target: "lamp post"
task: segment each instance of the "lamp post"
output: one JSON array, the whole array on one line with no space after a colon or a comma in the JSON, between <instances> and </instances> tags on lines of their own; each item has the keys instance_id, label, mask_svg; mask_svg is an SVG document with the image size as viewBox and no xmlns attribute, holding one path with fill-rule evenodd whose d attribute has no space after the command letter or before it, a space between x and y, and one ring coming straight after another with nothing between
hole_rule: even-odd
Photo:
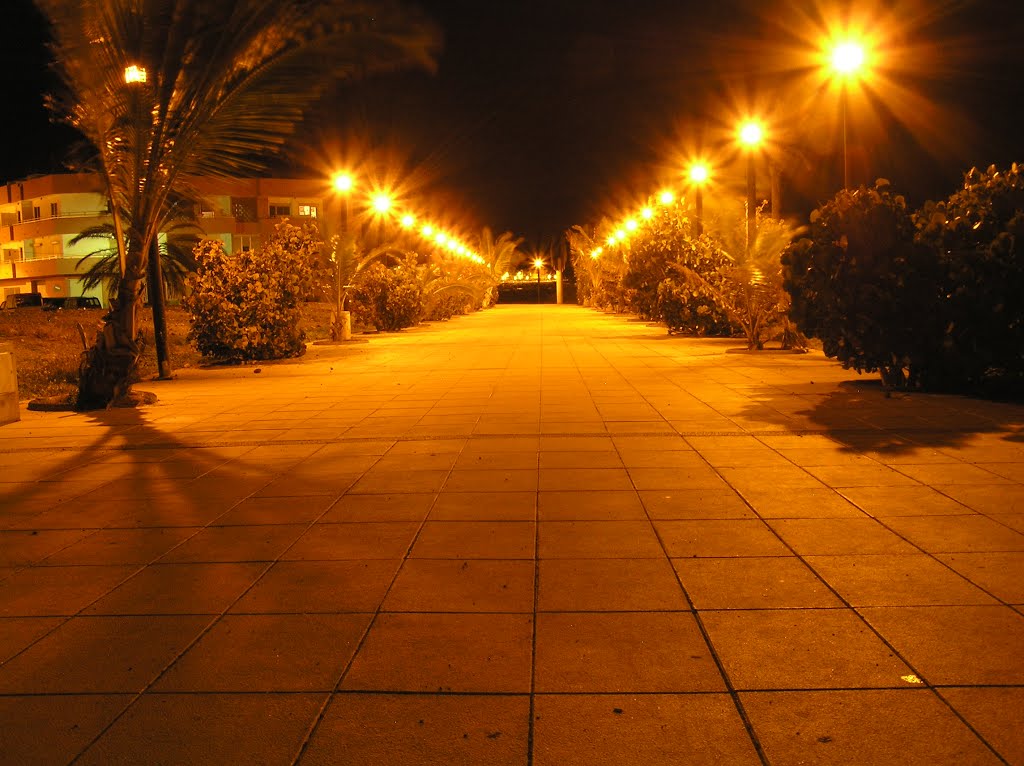
<instances>
[{"instance_id":1,"label":"lamp post","mask_svg":"<svg viewBox=\"0 0 1024 766\"><path fill-rule=\"evenodd\" d=\"M710 176L709 168L703 163L698 162L691 165L688 173L690 182L694 185L695 193L695 207L696 217L695 232L698 237L702 235L703 231L703 185L706 183Z\"/></svg>"},{"instance_id":2,"label":"lamp post","mask_svg":"<svg viewBox=\"0 0 1024 766\"><path fill-rule=\"evenodd\" d=\"M534 261L534 265L537 270L537 302L539 306L541 302L541 270L544 263L541 258L536 258Z\"/></svg>"},{"instance_id":3,"label":"lamp post","mask_svg":"<svg viewBox=\"0 0 1024 766\"><path fill-rule=\"evenodd\" d=\"M335 255L335 293L336 301L334 322L332 326L332 341L351 341L351 315L349 311L344 310L344 302L342 278L342 264L343 256L349 264L354 254L354 238L350 236L349 227L351 192L354 186L354 179L347 173L337 173L332 180L333 187L343 198L341 209L341 229Z\"/></svg>"},{"instance_id":4,"label":"lamp post","mask_svg":"<svg viewBox=\"0 0 1024 766\"><path fill-rule=\"evenodd\" d=\"M756 236L756 209L757 205L756 190L755 159L755 150L763 142L764 132L762 127L757 121L747 121L740 126L739 133L739 140L747 149L747 190L746 213L746 249L748 255Z\"/></svg>"},{"instance_id":5,"label":"lamp post","mask_svg":"<svg viewBox=\"0 0 1024 766\"><path fill-rule=\"evenodd\" d=\"M837 45L832 49L831 60L831 68L833 73L842 79L840 96L841 106L843 141L843 189L849 189L847 132L848 86L849 81L857 76L864 66L865 56L864 48L858 43L851 41L846 41Z\"/></svg>"}]
</instances>

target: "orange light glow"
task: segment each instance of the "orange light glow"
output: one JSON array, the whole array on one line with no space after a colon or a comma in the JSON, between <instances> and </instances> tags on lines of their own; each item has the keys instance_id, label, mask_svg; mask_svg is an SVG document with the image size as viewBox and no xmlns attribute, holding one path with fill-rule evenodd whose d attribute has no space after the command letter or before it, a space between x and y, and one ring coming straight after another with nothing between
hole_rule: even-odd
<instances>
[{"instance_id":1,"label":"orange light glow","mask_svg":"<svg viewBox=\"0 0 1024 766\"><path fill-rule=\"evenodd\" d=\"M659 195L659 202L663 205L668 205L673 203L675 199L675 195L671 191L667 190L663 190Z\"/></svg>"},{"instance_id":2,"label":"orange light glow","mask_svg":"<svg viewBox=\"0 0 1024 766\"><path fill-rule=\"evenodd\" d=\"M857 74L865 64L865 52L863 46L855 42L847 41L837 45L832 49L831 64L833 71L846 76L852 76Z\"/></svg>"},{"instance_id":3,"label":"orange light glow","mask_svg":"<svg viewBox=\"0 0 1024 766\"><path fill-rule=\"evenodd\" d=\"M354 181L351 175L347 173L338 173L333 176L332 181L333 186L338 192L347 193L354 187Z\"/></svg>"},{"instance_id":4,"label":"orange light glow","mask_svg":"<svg viewBox=\"0 0 1024 766\"><path fill-rule=\"evenodd\" d=\"M755 121L746 121L739 127L739 138L741 142L747 146L752 148L760 144L764 138L764 131L761 125Z\"/></svg>"},{"instance_id":5,"label":"orange light glow","mask_svg":"<svg viewBox=\"0 0 1024 766\"><path fill-rule=\"evenodd\" d=\"M124 75L125 84L146 83L147 81L147 70L134 64L125 68Z\"/></svg>"},{"instance_id":6,"label":"orange light glow","mask_svg":"<svg viewBox=\"0 0 1024 766\"><path fill-rule=\"evenodd\" d=\"M387 194L379 193L373 196L371 200L371 205L376 212L382 214L387 212L391 209L392 201L391 199Z\"/></svg>"},{"instance_id":7,"label":"orange light glow","mask_svg":"<svg viewBox=\"0 0 1024 766\"><path fill-rule=\"evenodd\" d=\"M644 207L641 211L641 217L645 219L645 220L649 220L653 218L654 212L652 208L648 207Z\"/></svg>"},{"instance_id":8,"label":"orange light glow","mask_svg":"<svg viewBox=\"0 0 1024 766\"><path fill-rule=\"evenodd\" d=\"M405 228L412 228L415 224L415 218L410 214L405 214L401 219L401 225Z\"/></svg>"},{"instance_id":9,"label":"orange light glow","mask_svg":"<svg viewBox=\"0 0 1024 766\"><path fill-rule=\"evenodd\" d=\"M710 170L704 163L696 163L690 166L688 175L691 182L699 185L705 183L710 177Z\"/></svg>"}]
</instances>

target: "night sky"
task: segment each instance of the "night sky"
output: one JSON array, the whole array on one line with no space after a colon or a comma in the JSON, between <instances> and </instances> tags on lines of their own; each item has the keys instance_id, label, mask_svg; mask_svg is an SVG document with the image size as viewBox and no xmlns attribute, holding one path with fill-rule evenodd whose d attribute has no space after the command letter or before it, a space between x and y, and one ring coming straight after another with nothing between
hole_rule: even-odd
<instances>
[{"instance_id":1,"label":"night sky","mask_svg":"<svg viewBox=\"0 0 1024 766\"><path fill-rule=\"evenodd\" d=\"M739 117L755 111L768 117L769 154L783 171L785 212L800 218L843 184L839 96L825 88L811 54L829 20L842 18L844 3L718 0L696 3L685 0L419 0L444 31L445 43L436 74L413 72L379 77L334 91L301 128L294 146L275 169L283 175L325 174L336 157L371 156L429 209L459 210L450 217L471 231L483 225L513 231L538 245L575 223L589 223L625 207L680 175L687 158L699 152L714 160L722 197L740 193L744 171L731 137ZM847 101L851 184L887 177L915 203L951 193L968 167L1024 160L1024 3L1019 0L863 0L844 4L880 39L878 75ZM42 29L30 0L5 0L6 39L21 41L0 72L4 111L0 182L60 169L70 133L49 124L41 94L51 87Z\"/></svg>"}]
</instances>

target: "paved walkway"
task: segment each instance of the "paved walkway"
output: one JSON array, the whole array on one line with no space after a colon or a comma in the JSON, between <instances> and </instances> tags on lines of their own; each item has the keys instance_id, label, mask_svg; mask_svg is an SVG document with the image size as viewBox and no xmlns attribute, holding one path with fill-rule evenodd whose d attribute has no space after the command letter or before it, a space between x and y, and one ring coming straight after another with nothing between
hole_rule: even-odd
<instances>
[{"instance_id":1,"label":"paved walkway","mask_svg":"<svg viewBox=\"0 0 1024 766\"><path fill-rule=\"evenodd\" d=\"M160 397L151 409L84 414L23 412L24 421L0 428L0 759L3 764L327 764L1024 764L1024 407L952 397L892 395L815 354L745 353L732 341L669 338L657 328L577 307L507 307L342 348L321 346L296 363L182 372L175 382L145 384Z\"/></svg>"}]
</instances>

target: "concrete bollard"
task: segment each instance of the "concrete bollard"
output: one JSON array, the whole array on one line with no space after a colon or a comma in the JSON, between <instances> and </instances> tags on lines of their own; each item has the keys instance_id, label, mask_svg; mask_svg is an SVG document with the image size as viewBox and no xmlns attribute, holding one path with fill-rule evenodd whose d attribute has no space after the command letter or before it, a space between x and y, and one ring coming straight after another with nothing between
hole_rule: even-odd
<instances>
[{"instance_id":1,"label":"concrete bollard","mask_svg":"<svg viewBox=\"0 0 1024 766\"><path fill-rule=\"evenodd\" d=\"M11 346L0 346L0 425L20 420L19 402L15 358Z\"/></svg>"},{"instance_id":2,"label":"concrete bollard","mask_svg":"<svg viewBox=\"0 0 1024 766\"><path fill-rule=\"evenodd\" d=\"M343 311L340 313L341 323L341 341L350 341L352 338L352 330L351 311Z\"/></svg>"}]
</instances>

